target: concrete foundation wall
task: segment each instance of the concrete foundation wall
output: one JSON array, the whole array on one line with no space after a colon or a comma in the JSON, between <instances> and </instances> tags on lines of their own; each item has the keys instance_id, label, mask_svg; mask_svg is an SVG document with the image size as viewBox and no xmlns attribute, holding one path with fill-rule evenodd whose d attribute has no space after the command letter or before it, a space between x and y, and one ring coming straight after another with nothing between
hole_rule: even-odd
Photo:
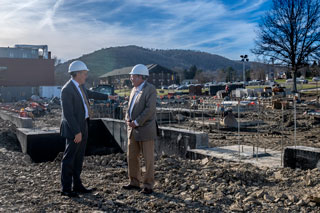
<instances>
[{"instance_id":1,"label":"concrete foundation wall","mask_svg":"<svg viewBox=\"0 0 320 213\"><path fill-rule=\"evenodd\" d=\"M309 169L320 168L320 149L318 148L309 147L303 146L293 146L289 147L286 147L284 151L284 167L289 167L294 169L296 168L305 169Z\"/></svg>"},{"instance_id":2,"label":"concrete foundation wall","mask_svg":"<svg viewBox=\"0 0 320 213\"><path fill-rule=\"evenodd\" d=\"M90 121L88 142L86 152L87 155L101 155L127 151L127 145L128 141L127 136L127 127L124 120L111 119L107 118L103 118L101 119L93 119ZM23 153L29 154L35 162L50 161L54 160L58 153L64 151L65 143L65 139L60 136L58 128L52 129L48 129L18 128L17 137L20 143ZM160 127L160 133L155 142L155 155L159 156L164 154L169 155L175 155L185 158L188 150L208 147L208 135L204 133L166 127Z\"/></svg>"},{"instance_id":3,"label":"concrete foundation wall","mask_svg":"<svg viewBox=\"0 0 320 213\"><path fill-rule=\"evenodd\" d=\"M186 155L188 149L192 149L204 147L208 147L208 136L206 133L191 131L183 129L172 128L168 127L160 127L160 134L157 138L155 142L155 151L156 155L160 155L164 154L171 155L177 155L184 158ZM119 145L121 147L122 151L127 152L127 127L125 121L121 120L106 118L101 118L102 121Z\"/></svg>"},{"instance_id":4,"label":"concrete foundation wall","mask_svg":"<svg viewBox=\"0 0 320 213\"><path fill-rule=\"evenodd\" d=\"M8 120L12 122L16 127L21 128L32 128L33 126L32 119L27 117L19 117L18 113L14 113L6 111L0 110L0 118L4 120Z\"/></svg>"}]
</instances>

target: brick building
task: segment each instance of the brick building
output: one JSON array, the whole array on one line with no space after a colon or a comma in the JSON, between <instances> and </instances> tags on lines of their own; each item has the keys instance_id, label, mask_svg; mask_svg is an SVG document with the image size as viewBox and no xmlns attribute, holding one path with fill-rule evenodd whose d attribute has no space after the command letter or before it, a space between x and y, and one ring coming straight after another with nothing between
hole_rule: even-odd
<instances>
[{"instance_id":1,"label":"brick building","mask_svg":"<svg viewBox=\"0 0 320 213\"><path fill-rule=\"evenodd\" d=\"M157 88L161 88L161 86L167 86L173 84L174 84L178 81L177 77L178 77L177 73L169 69L164 67L157 64L150 64L145 66L149 67L148 68L149 70L149 75L148 82L152 83ZM130 80L130 76L129 74L133 66L129 66L131 67L125 67L120 69L116 69L99 77L100 81L100 84L106 84L113 85L115 89L119 89L121 88L128 87L128 88L132 87Z\"/></svg>"},{"instance_id":2,"label":"brick building","mask_svg":"<svg viewBox=\"0 0 320 213\"><path fill-rule=\"evenodd\" d=\"M40 85L41 86L54 86L54 61L51 57L51 53L48 50L47 45L16 45L12 48L8 47L0 47L0 101L14 101L31 98L29 97L34 94L38 95Z\"/></svg>"}]
</instances>

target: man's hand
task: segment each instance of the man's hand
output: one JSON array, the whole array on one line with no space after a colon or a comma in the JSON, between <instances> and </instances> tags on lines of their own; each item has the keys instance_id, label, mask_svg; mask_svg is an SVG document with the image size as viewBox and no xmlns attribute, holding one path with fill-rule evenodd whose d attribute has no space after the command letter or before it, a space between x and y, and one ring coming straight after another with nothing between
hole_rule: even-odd
<instances>
[{"instance_id":1,"label":"man's hand","mask_svg":"<svg viewBox=\"0 0 320 213\"><path fill-rule=\"evenodd\" d=\"M135 121L131 121L129 124L129 126L133 128L137 127L135 123L133 122Z\"/></svg>"},{"instance_id":2,"label":"man's hand","mask_svg":"<svg viewBox=\"0 0 320 213\"><path fill-rule=\"evenodd\" d=\"M74 143L75 142L76 143L80 143L82 139L82 135L80 131L79 133L75 135Z\"/></svg>"},{"instance_id":3,"label":"man's hand","mask_svg":"<svg viewBox=\"0 0 320 213\"><path fill-rule=\"evenodd\" d=\"M137 127L134 122L134 121L127 120L126 123L127 121L127 125L131 127L132 128L133 128Z\"/></svg>"},{"instance_id":4,"label":"man's hand","mask_svg":"<svg viewBox=\"0 0 320 213\"><path fill-rule=\"evenodd\" d=\"M111 100L118 100L118 96L116 95L110 95L107 97Z\"/></svg>"}]
</instances>

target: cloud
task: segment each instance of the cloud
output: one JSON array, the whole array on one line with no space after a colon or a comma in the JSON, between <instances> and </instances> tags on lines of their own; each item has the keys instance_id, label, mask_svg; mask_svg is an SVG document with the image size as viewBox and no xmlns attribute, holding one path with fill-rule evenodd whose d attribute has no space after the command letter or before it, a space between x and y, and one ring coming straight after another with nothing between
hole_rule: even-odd
<instances>
[{"instance_id":1,"label":"cloud","mask_svg":"<svg viewBox=\"0 0 320 213\"><path fill-rule=\"evenodd\" d=\"M54 17L56 12L60 5L61 6L63 4L63 0L58 0L54 5L52 9L49 9L46 11L45 18L40 21L40 23L39 27L41 28L45 26L46 25L50 26L51 30L55 31L54 22Z\"/></svg>"},{"instance_id":2,"label":"cloud","mask_svg":"<svg viewBox=\"0 0 320 213\"><path fill-rule=\"evenodd\" d=\"M222 1L216 0L199 0L195 1L169 0L125 0L121 1L111 0L85 0L81 1L71 0L66 1L60 0L55 1L49 0L31 0L22 2L17 0L3 0L0 4L0 26L3 33L0 34L0 46L10 46L21 43L36 44L48 44L52 54L65 60L75 58L87 53L106 47L128 45L132 44L145 47L170 49L177 48L201 50L238 60L239 54L249 53L249 48L253 45L255 23L250 21L247 17L259 19L251 16L255 13L260 14L262 10L260 8L266 0L253 1L245 0L237 4L227 5Z\"/></svg>"}]
</instances>

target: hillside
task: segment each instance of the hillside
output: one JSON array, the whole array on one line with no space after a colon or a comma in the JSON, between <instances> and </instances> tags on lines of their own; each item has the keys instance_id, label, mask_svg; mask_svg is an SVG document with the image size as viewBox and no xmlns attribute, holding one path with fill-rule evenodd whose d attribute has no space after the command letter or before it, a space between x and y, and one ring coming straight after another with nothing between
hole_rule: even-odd
<instances>
[{"instance_id":1,"label":"hillside","mask_svg":"<svg viewBox=\"0 0 320 213\"><path fill-rule=\"evenodd\" d=\"M91 72L90 73L88 81L91 82L97 80L98 76L119 68L130 66L140 63L145 64L158 64L171 69L188 69L190 66L195 65L200 69L207 71L214 71L228 67L232 67L238 71L242 70L242 65L240 62L234 61L218 55L203 52L188 50L164 50L148 49L136 46L124 46L122 47L117 47L105 48L83 56L76 59L84 61L87 65ZM68 66L73 59L55 67L56 81L57 84L63 84L69 77L67 70Z\"/></svg>"}]
</instances>

